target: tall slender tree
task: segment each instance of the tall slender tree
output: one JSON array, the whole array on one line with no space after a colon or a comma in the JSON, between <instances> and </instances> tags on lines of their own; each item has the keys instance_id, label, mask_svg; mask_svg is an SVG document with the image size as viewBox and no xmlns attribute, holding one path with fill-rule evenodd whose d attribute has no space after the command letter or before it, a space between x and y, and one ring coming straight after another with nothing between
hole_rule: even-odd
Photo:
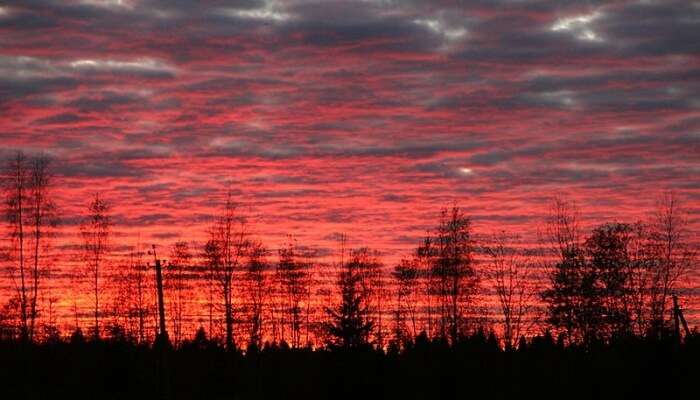
<instances>
[{"instance_id":1,"label":"tall slender tree","mask_svg":"<svg viewBox=\"0 0 700 400\"><path fill-rule=\"evenodd\" d=\"M204 244L203 254L204 264L202 270L206 284L207 282L207 312L208 330L210 337L214 338L216 336L214 331L216 319L215 316L216 295L218 287L217 276L216 272L221 264L221 251L219 247L219 243L215 239L211 238Z\"/></svg>"},{"instance_id":2,"label":"tall slender tree","mask_svg":"<svg viewBox=\"0 0 700 400\"><path fill-rule=\"evenodd\" d=\"M11 158L6 166L3 181L3 188L6 200L6 216L9 223L12 241L11 259L16 262L15 275L18 281L17 290L18 303L20 310L20 337L24 340L34 340L39 314L39 300L43 297L49 301L49 315L53 314L53 298L48 291L46 296L40 295L42 278L47 278L49 274L50 260L49 256L50 242L57 220L56 208L52 193L53 176L50 169L51 159L45 155L38 155L30 158L20 151Z\"/></svg>"},{"instance_id":3,"label":"tall slender tree","mask_svg":"<svg viewBox=\"0 0 700 400\"><path fill-rule=\"evenodd\" d=\"M384 314L384 305L386 294L386 288L384 276L384 267L381 261L379 252L365 247L352 250L348 262L353 270L357 271L360 277L360 286L368 307L368 317L373 323L374 343L378 348L383 348L385 336L383 320Z\"/></svg>"},{"instance_id":4,"label":"tall slender tree","mask_svg":"<svg viewBox=\"0 0 700 400\"><path fill-rule=\"evenodd\" d=\"M398 345L403 344L409 340L415 338L417 334L417 317L416 312L418 305L419 270L415 259L402 259L399 264L395 266L392 275L394 281L396 301L394 316L395 316L394 327L394 337Z\"/></svg>"},{"instance_id":5,"label":"tall slender tree","mask_svg":"<svg viewBox=\"0 0 700 400\"><path fill-rule=\"evenodd\" d=\"M583 316L584 305L581 301L582 283L592 281L585 277L585 273L579 221L579 213L576 204L561 198L555 198L552 202L546 220L544 242L543 246L547 246L551 253L544 256L550 261L546 267L549 283L549 287L541 292L542 298L547 305L547 322L564 334L567 340L571 342L582 339L581 324L586 320Z\"/></svg>"},{"instance_id":6,"label":"tall slender tree","mask_svg":"<svg viewBox=\"0 0 700 400\"><path fill-rule=\"evenodd\" d=\"M206 251L212 253L209 258L212 262L211 266L214 279L218 285L224 311L225 345L228 350L235 350L234 335L234 279L236 272L240 270L244 263L249 246L249 236L246 219L239 214L230 192L227 196L223 211L210 231L210 239Z\"/></svg>"},{"instance_id":7,"label":"tall slender tree","mask_svg":"<svg viewBox=\"0 0 700 400\"><path fill-rule=\"evenodd\" d=\"M129 325L132 333L139 343L143 343L147 341L149 336L147 322L153 313L153 307L152 294L154 290L149 283L150 281L147 276L147 267L143 259L144 251L143 251L139 240L133 249L129 252L127 277L128 287L128 295L127 300Z\"/></svg>"},{"instance_id":8,"label":"tall slender tree","mask_svg":"<svg viewBox=\"0 0 700 400\"><path fill-rule=\"evenodd\" d=\"M625 241L626 245L627 270L627 285L628 297L627 301L632 320L632 333L638 336L643 336L649 334L655 324L653 320L654 305L653 298L658 291L652 287L655 283L659 264L657 247L652 239L649 225L642 222L638 222L629 225L627 237Z\"/></svg>"},{"instance_id":9,"label":"tall slender tree","mask_svg":"<svg viewBox=\"0 0 700 400\"><path fill-rule=\"evenodd\" d=\"M29 341L31 336L29 320L30 278L26 260L26 229L25 224L26 220L30 174L29 162L24 152L17 152L8 162L3 180L6 204L6 210L5 214L10 227L12 248L9 254L13 263L12 270L16 272L17 288L17 303L19 310L19 335L22 341Z\"/></svg>"},{"instance_id":10,"label":"tall slender tree","mask_svg":"<svg viewBox=\"0 0 700 400\"><path fill-rule=\"evenodd\" d=\"M436 255L432 269L437 287L436 292L439 298L440 318L439 324L441 337L455 344L463 333L463 327L466 323L465 314L473 305L473 298L476 292L478 280L473 264L473 243L470 218L456 205L451 208L443 210L434 241L436 248Z\"/></svg>"},{"instance_id":11,"label":"tall slender tree","mask_svg":"<svg viewBox=\"0 0 700 400\"><path fill-rule=\"evenodd\" d=\"M424 318L425 322L423 328L426 332L428 337L432 338L434 335L434 309L436 302L434 298L436 294L435 288L436 286L433 266L436 258L436 248L433 244L433 238L429 231L415 252L415 261L416 261L423 288Z\"/></svg>"},{"instance_id":12,"label":"tall slender tree","mask_svg":"<svg viewBox=\"0 0 700 400\"><path fill-rule=\"evenodd\" d=\"M183 333L185 314L187 309L186 298L186 292L189 286L186 279L186 272L191 267L192 256L189 245L186 241L178 241L172 247L166 275L166 279L168 290L170 294L169 299L170 307L171 331L173 335L173 344L179 345L183 337Z\"/></svg>"},{"instance_id":13,"label":"tall slender tree","mask_svg":"<svg viewBox=\"0 0 700 400\"><path fill-rule=\"evenodd\" d=\"M34 335L38 313L37 303L39 298L40 284L40 277L47 275L50 260L47 255L52 234L52 230L57 222L55 201L54 203L51 192L53 176L50 169L51 159L44 155L38 155L31 160L31 170L29 184L29 224L31 231L31 241L32 245L31 254L33 265L31 274L32 282L30 306L30 336Z\"/></svg>"},{"instance_id":14,"label":"tall slender tree","mask_svg":"<svg viewBox=\"0 0 700 400\"><path fill-rule=\"evenodd\" d=\"M95 193L94 197L88 206L87 214L82 224L80 229L83 242L83 254L87 269L92 291L93 299L93 314L94 318L93 333L94 338L100 338L100 301L101 279L104 273L104 269L110 249L109 244L109 237L112 224L110 213L110 206L100 197L99 193Z\"/></svg>"},{"instance_id":15,"label":"tall slender tree","mask_svg":"<svg viewBox=\"0 0 700 400\"><path fill-rule=\"evenodd\" d=\"M671 294L678 289L677 283L695 264L698 252L690 245L687 213L683 208L680 199L672 192L664 194L657 202L656 209L652 217L651 225L651 238L655 246L657 255L657 261L653 276L651 307L652 329L658 332L664 329L667 318L668 305Z\"/></svg>"},{"instance_id":16,"label":"tall slender tree","mask_svg":"<svg viewBox=\"0 0 700 400\"><path fill-rule=\"evenodd\" d=\"M268 302L268 278L267 273L269 268L267 258L267 251L262 242L257 240L250 242L249 256L247 264L246 277L246 295L248 302L250 327L249 332L249 345L254 345L258 348L262 346L264 321L264 312Z\"/></svg>"},{"instance_id":17,"label":"tall slender tree","mask_svg":"<svg viewBox=\"0 0 700 400\"><path fill-rule=\"evenodd\" d=\"M280 293L283 298L284 306L282 312L283 317L282 324L286 321L291 336L290 338L292 347L299 347L301 343L302 322L302 314L301 303L308 294L308 278L307 265L304 261L303 256L298 249L295 240L290 237L286 246L279 250L279 260L277 268L277 277L280 287ZM282 326L282 335L284 340L284 326Z\"/></svg>"},{"instance_id":18,"label":"tall slender tree","mask_svg":"<svg viewBox=\"0 0 700 400\"><path fill-rule=\"evenodd\" d=\"M526 330L527 325L525 320L534 307L535 289L534 284L536 280L534 275L535 265L530 255L521 247L517 237L502 231L492 237L491 242L484 246L484 251L488 258L488 275L492 288L497 295L501 313L502 323L502 332L504 347L508 350L513 349L521 336Z\"/></svg>"}]
</instances>

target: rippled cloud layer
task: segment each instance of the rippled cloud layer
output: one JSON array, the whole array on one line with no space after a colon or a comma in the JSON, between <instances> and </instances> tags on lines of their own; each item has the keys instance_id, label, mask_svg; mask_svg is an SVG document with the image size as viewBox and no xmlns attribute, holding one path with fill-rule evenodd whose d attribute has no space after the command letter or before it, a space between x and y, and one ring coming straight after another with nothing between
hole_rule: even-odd
<instances>
[{"instance_id":1,"label":"rippled cloud layer","mask_svg":"<svg viewBox=\"0 0 700 400\"><path fill-rule=\"evenodd\" d=\"M329 249L337 232L349 232L356 243L372 245L393 256L407 251L434 222L439 208L454 202L467 208L482 232L504 227L534 233L549 198L559 193L576 199L590 220L643 218L658 193L671 188L683 196L696 228L700 211L700 41L700 7L694 2L400 1L61 1L6 1L0 7L0 151L45 151L55 157L66 230L86 206L88 194L100 189L113 204L121 234L166 244L178 239L200 239L210 216L229 187L256 222L255 229L275 246L290 232L309 244Z\"/></svg>"}]
</instances>

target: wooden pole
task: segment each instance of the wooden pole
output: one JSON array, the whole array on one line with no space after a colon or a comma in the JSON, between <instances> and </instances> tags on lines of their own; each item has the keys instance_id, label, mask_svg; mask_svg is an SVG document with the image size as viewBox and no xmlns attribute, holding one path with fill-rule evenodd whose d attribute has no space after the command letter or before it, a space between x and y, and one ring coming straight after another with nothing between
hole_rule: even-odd
<instances>
[{"instance_id":1,"label":"wooden pole","mask_svg":"<svg viewBox=\"0 0 700 400\"><path fill-rule=\"evenodd\" d=\"M159 319L159 329L154 346L160 353L160 358L157 370L159 385L158 390L161 399L166 400L170 399L170 378L168 366L168 355L170 344L166 328L166 323L163 290L162 267L161 261L157 258L155 245L151 245L155 262L156 282Z\"/></svg>"},{"instance_id":2,"label":"wooden pole","mask_svg":"<svg viewBox=\"0 0 700 400\"><path fill-rule=\"evenodd\" d=\"M690 330L684 316L679 304L677 295L673 295L674 315L674 324L675 332L680 341L680 327L682 324L686 338L691 334Z\"/></svg>"},{"instance_id":3,"label":"wooden pole","mask_svg":"<svg viewBox=\"0 0 700 400\"><path fill-rule=\"evenodd\" d=\"M678 299L676 295L672 295L673 302L673 306L674 328L674 334L679 343L680 343L681 339L680 330L680 325L679 312Z\"/></svg>"},{"instance_id":4,"label":"wooden pole","mask_svg":"<svg viewBox=\"0 0 700 400\"><path fill-rule=\"evenodd\" d=\"M162 274L162 268L161 261L157 258L155 249L155 245L153 245L153 252L155 260L156 283L157 289L158 308L159 316L159 332L160 340L164 342L168 340L168 336L166 328L166 323L164 301L163 289Z\"/></svg>"}]
</instances>

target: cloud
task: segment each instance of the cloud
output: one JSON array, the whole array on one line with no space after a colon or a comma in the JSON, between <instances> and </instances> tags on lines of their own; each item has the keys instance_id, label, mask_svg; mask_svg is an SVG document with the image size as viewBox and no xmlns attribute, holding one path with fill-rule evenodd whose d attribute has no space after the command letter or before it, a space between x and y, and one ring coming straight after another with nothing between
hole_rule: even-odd
<instances>
[{"instance_id":1,"label":"cloud","mask_svg":"<svg viewBox=\"0 0 700 400\"><path fill-rule=\"evenodd\" d=\"M604 40L590 27L594 22L601 17L601 12L594 12L590 14L581 15L570 17L560 18L550 28L554 32L561 31L571 32L578 39L590 41L599 41Z\"/></svg>"},{"instance_id":2,"label":"cloud","mask_svg":"<svg viewBox=\"0 0 700 400\"><path fill-rule=\"evenodd\" d=\"M699 85L697 28L700 9L690 2L448 1L184 1L148 0L135 2L30 0L5 2L0 10L0 144L7 149L47 149L56 157L66 218L78 218L89 193L98 188L123 208L123 237L126 243L142 228L157 243L191 235L200 239L228 188L256 219L257 229L272 244L294 231L304 241L333 250L332 233L346 231L396 257L427 230L441 206L458 202L477 214L479 230L504 227L525 231L544 211L544 201L556 191L571 195L596 214L623 219L637 218L632 211L650 206L652 196L638 196L641 190L677 188L690 199L698 198ZM620 205L607 212L597 199Z\"/></svg>"},{"instance_id":3,"label":"cloud","mask_svg":"<svg viewBox=\"0 0 700 400\"><path fill-rule=\"evenodd\" d=\"M124 61L118 60L84 59L80 59L68 62L68 66L73 69L80 71L95 72L107 72L116 73L137 74L145 76L162 77L173 77L175 70L173 67L166 64L160 61L149 58L140 58L134 60Z\"/></svg>"},{"instance_id":4,"label":"cloud","mask_svg":"<svg viewBox=\"0 0 700 400\"><path fill-rule=\"evenodd\" d=\"M55 125L59 124L63 125L68 124L72 124L80 122L85 121L85 119L77 114L71 113L62 113L58 114L36 120L35 123L42 125Z\"/></svg>"}]
</instances>

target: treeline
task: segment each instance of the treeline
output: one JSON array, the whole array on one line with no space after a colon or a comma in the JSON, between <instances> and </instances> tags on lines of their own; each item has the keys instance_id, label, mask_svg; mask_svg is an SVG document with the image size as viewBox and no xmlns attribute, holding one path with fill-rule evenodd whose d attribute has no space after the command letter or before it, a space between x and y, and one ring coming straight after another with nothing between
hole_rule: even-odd
<instances>
[{"instance_id":1,"label":"treeline","mask_svg":"<svg viewBox=\"0 0 700 400\"><path fill-rule=\"evenodd\" d=\"M75 334L67 341L43 343L21 346L14 342L0 342L0 382L4 398L13 399L79 398L92 399L156 398L167 399L448 399L480 397L491 399L533 398L544 399L562 399L683 398L696 391L700 352L700 335L691 335L680 345L674 337L616 339L607 344L599 343L592 346L566 346L548 333L521 340L517 350L503 350L495 334L478 330L451 345L440 338L430 339L423 333L400 351L394 346L386 350L367 347L348 351L304 348L292 349L285 345L266 344L262 349L250 348L247 352L227 351L220 342L209 340L203 330L166 353L167 368L164 368L163 352L146 344L137 344L117 336L94 341Z\"/></svg>"},{"instance_id":2,"label":"treeline","mask_svg":"<svg viewBox=\"0 0 700 400\"><path fill-rule=\"evenodd\" d=\"M383 265L380 253L369 248L347 249L347 237L341 235L332 269L320 262L314 252L290 236L286 245L274 252L262 243L230 194L213 220L203 245L181 241L164 250L153 245L147 253L139 246L118 262L114 262L113 207L99 192L87 204L79 228L80 256L70 274L72 299L59 298L52 282L56 270L52 247L60 215L54 195L56 189L50 158L16 153L5 165L3 177L4 213L9 235L5 241L5 263L11 287L0 315L0 339L6 341L59 343L70 339L99 342L105 339L147 344L165 333L177 349L191 343L194 332L228 351L279 348L379 349L397 352L412 348L420 340L452 347L479 333L498 332L497 346L510 350L525 346L533 335L545 335L561 345L591 347L633 338L679 337L684 320L681 309L672 302L689 283L687 278L696 265L696 245L677 195L662 195L652 216L641 221L604 223L585 233L580 225L580 213L573 202L556 198L537 238L529 241L505 231L476 236L467 212L456 206L442 210L434 227L410 254L394 266ZM159 332L152 266L164 257L166 332ZM70 332L59 332L56 303L72 303L74 323Z\"/></svg>"}]
</instances>

